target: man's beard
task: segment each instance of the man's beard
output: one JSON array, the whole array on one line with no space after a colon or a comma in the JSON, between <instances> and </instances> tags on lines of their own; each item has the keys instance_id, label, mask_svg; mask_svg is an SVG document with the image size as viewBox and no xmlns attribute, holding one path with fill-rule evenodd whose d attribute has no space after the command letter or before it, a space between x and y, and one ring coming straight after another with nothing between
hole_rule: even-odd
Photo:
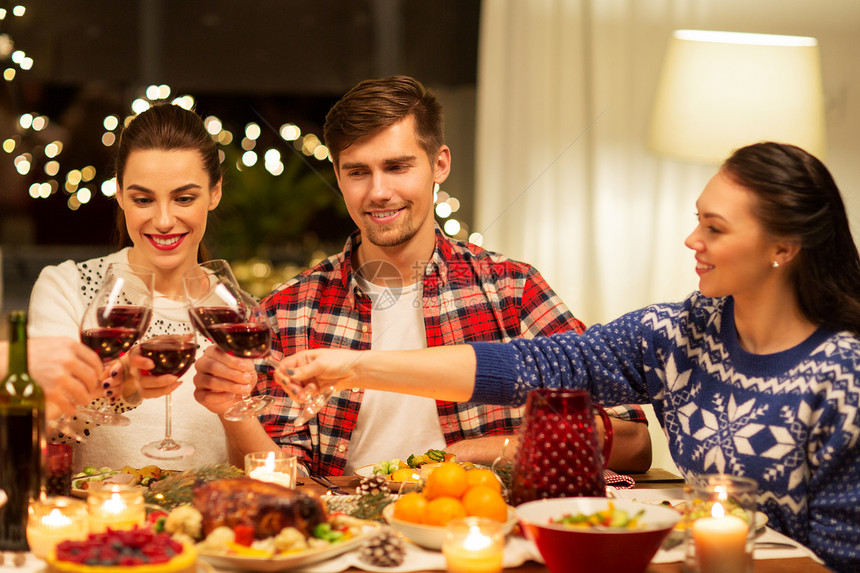
<instances>
[{"instance_id":1,"label":"man's beard","mask_svg":"<svg viewBox=\"0 0 860 573\"><path fill-rule=\"evenodd\" d=\"M363 233L363 239L376 246L383 247L394 247L405 243L412 239L418 231L413 227L411 221L400 224L396 224L382 227L376 226L370 226L366 227Z\"/></svg>"}]
</instances>

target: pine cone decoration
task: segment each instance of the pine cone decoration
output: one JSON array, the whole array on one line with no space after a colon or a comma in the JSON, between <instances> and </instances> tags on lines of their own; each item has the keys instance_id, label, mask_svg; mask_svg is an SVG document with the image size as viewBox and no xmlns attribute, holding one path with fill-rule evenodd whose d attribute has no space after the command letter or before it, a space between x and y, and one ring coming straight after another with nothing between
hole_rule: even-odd
<instances>
[{"instance_id":1,"label":"pine cone decoration","mask_svg":"<svg viewBox=\"0 0 860 573\"><path fill-rule=\"evenodd\" d=\"M360 550L359 557L364 561L372 565L379 567L392 567L400 565L403 561L405 557L405 547L402 539L394 532L388 528L384 528L377 536L373 538Z\"/></svg>"},{"instance_id":2,"label":"pine cone decoration","mask_svg":"<svg viewBox=\"0 0 860 573\"><path fill-rule=\"evenodd\" d=\"M378 476L363 477L356 489L356 495L371 495L381 493L389 493L389 490L386 477L377 475Z\"/></svg>"}]
</instances>

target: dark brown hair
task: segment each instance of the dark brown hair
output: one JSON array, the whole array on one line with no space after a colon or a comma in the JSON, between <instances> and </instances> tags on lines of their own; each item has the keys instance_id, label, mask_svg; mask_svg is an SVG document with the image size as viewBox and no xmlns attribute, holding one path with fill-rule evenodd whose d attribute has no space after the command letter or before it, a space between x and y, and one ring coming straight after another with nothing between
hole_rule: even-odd
<instances>
[{"instance_id":1,"label":"dark brown hair","mask_svg":"<svg viewBox=\"0 0 860 573\"><path fill-rule=\"evenodd\" d=\"M848 330L860 336L860 262L840 193L830 173L821 161L796 146L767 142L738 149L724 163L723 170L735 182L754 193L757 198L753 212L771 236L798 238L801 246L791 273L801 311L811 320L833 330Z\"/></svg>"},{"instance_id":2,"label":"dark brown hair","mask_svg":"<svg viewBox=\"0 0 860 573\"><path fill-rule=\"evenodd\" d=\"M199 152L204 170L208 173L210 186L215 185L223 178L217 145L206 129L200 117L194 112L173 104L162 103L154 105L147 110L134 117L123 130L118 141L115 164L117 187L122 188L125 168L129 157L132 152L140 150L195 150ZM116 244L119 249L130 244L123 211L117 205L116 224ZM198 260L208 260L211 256L201 240L198 252Z\"/></svg>"},{"instance_id":3,"label":"dark brown hair","mask_svg":"<svg viewBox=\"0 0 860 573\"><path fill-rule=\"evenodd\" d=\"M435 94L418 81L408 76L393 76L382 79L371 79L360 82L342 97L327 114L324 127L324 139L334 163L338 166L339 154L359 139L394 124L410 115L414 117L418 140L432 162L436 153L444 144L444 122L442 106Z\"/></svg>"}]
</instances>

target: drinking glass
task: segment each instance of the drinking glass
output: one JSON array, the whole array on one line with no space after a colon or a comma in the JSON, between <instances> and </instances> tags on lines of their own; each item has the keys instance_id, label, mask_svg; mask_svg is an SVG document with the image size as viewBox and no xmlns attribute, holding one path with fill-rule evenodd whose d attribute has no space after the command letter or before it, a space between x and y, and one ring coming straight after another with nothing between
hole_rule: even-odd
<instances>
[{"instance_id":1,"label":"drinking glass","mask_svg":"<svg viewBox=\"0 0 860 573\"><path fill-rule=\"evenodd\" d=\"M692 573L716 573L730 571L734 573L750 573L753 569L753 551L756 534L755 519L758 487L756 481L750 478L725 474L704 474L690 476L685 486L684 516L682 520L685 534L685 552L684 571Z\"/></svg>"},{"instance_id":2,"label":"drinking glass","mask_svg":"<svg viewBox=\"0 0 860 573\"><path fill-rule=\"evenodd\" d=\"M270 355L273 334L271 325L266 314L253 297L242 290L228 263L220 258L198 264L183 276L191 321L200 333L226 353L238 357L256 359L268 359ZM271 407L274 399L270 396L245 394L223 414L225 419L235 421L260 415ZM270 360L270 365L275 366L275 362Z\"/></svg>"},{"instance_id":3,"label":"drinking glass","mask_svg":"<svg viewBox=\"0 0 860 573\"><path fill-rule=\"evenodd\" d=\"M323 408L337 391L335 385L328 385L322 388L317 387L315 383L310 383L302 389L305 395L305 400L299 404L300 412L293 421L294 426L300 426L306 424L318 414L319 410ZM285 376L283 367L279 366L275 368L274 376L278 379L282 386L288 382L288 376Z\"/></svg>"},{"instance_id":4,"label":"drinking glass","mask_svg":"<svg viewBox=\"0 0 860 573\"><path fill-rule=\"evenodd\" d=\"M180 377L191 367L195 360L197 347L194 329L189 321L174 323L174 333L150 337L139 344L140 354L154 361L154 368L149 371L151 375L171 374ZM180 459L194 454L195 448L191 443L175 440L172 436L172 392L165 396L165 434L163 439L145 444L141 449L142 454L155 459ZM188 312L184 301L178 301L184 309L183 315Z\"/></svg>"},{"instance_id":5,"label":"drinking glass","mask_svg":"<svg viewBox=\"0 0 860 573\"><path fill-rule=\"evenodd\" d=\"M154 272L146 268L124 263L112 263L107 268L103 282L84 314L80 326L80 340L96 352L105 364L111 363L127 352L148 328L151 316L154 287ZM129 418L113 412L106 399L102 408L79 407L79 415L99 425L126 425L130 423Z\"/></svg>"}]
</instances>

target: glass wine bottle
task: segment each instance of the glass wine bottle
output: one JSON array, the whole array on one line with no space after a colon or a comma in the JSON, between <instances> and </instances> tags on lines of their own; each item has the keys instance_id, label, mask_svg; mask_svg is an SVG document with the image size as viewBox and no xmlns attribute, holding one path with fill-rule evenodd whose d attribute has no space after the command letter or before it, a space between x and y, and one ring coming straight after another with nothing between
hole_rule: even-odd
<instances>
[{"instance_id":1,"label":"glass wine bottle","mask_svg":"<svg viewBox=\"0 0 860 573\"><path fill-rule=\"evenodd\" d=\"M41 496L43 469L43 452L45 448L45 399L41 389L28 373L27 356L27 314L22 311L12 311L9 317L9 331L10 335L8 373L0 385L0 489L4 490L7 500L0 508L0 551L20 552L29 550L26 538L26 528L29 502Z\"/></svg>"}]
</instances>

